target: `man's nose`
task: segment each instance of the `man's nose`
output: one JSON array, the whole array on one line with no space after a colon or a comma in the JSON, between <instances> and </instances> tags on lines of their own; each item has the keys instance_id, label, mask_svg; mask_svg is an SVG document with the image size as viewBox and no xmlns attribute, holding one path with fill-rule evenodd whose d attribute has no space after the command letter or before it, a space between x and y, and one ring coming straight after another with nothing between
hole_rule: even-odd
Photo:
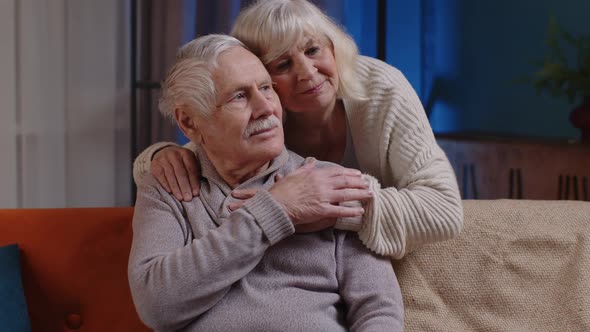
<instances>
[{"instance_id":1,"label":"man's nose","mask_svg":"<svg viewBox=\"0 0 590 332\"><path fill-rule=\"evenodd\" d=\"M252 103L253 110L252 114L253 118L257 118L271 115L274 111L275 106L273 97L271 92L263 92L258 90L253 94L251 103Z\"/></svg>"},{"instance_id":2,"label":"man's nose","mask_svg":"<svg viewBox=\"0 0 590 332\"><path fill-rule=\"evenodd\" d=\"M300 81L310 80L313 79L313 75L318 71L314 64L312 60L303 56L294 60L295 72L297 76L297 80Z\"/></svg>"}]
</instances>

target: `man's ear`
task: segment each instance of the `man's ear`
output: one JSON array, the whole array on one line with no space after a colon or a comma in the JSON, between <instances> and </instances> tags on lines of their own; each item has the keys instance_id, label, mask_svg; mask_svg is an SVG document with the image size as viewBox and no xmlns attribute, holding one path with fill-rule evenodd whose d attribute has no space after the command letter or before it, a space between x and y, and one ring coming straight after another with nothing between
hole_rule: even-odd
<instances>
[{"instance_id":1,"label":"man's ear","mask_svg":"<svg viewBox=\"0 0 590 332\"><path fill-rule=\"evenodd\" d=\"M201 143L202 139L202 134L199 129L198 124L196 120L196 116L189 110L183 107L177 107L174 111L174 115L177 123L184 135L192 141L197 144Z\"/></svg>"}]
</instances>

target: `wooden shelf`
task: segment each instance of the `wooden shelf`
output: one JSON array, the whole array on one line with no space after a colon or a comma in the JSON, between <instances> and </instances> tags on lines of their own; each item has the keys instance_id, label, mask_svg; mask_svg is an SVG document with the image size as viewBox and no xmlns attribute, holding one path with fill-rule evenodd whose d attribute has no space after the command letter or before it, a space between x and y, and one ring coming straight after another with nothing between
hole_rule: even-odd
<instances>
[{"instance_id":1,"label":"wooden shelf","mask_svg":"<svg viewBox=\"0 0 590 332\"><path fill-rule=\"evenodd\" d=\"M455 170L463 197L467 199L485 199L518 198L543 200L568 199L589 200L588 194L590 177L590 145L564 140L558 140L502 137L483 135L447 134L437 136L437 142L446 153Z\"/></svg>"}]
</instances>

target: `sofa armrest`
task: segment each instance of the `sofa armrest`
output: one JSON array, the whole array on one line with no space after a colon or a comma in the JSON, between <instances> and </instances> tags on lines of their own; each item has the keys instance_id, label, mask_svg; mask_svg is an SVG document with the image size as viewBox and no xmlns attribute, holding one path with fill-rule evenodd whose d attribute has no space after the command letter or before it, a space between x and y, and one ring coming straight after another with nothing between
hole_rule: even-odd
<instances>
[{"instance_id":1,"label":"sofa armrest","mask_svg":"<svg viewBox=\"0 0 590 332\"><path fill-rule=\"evenodd\" d=\"M79 327L81 331L128 331L141 332L149 330L139 319L132 301L127 276L127 265L132 237L133 207L108 207L104 208L13 209L0 209L0 245L17 243L21 251L21 266L23 283L32 331L72 331Z\"/></svg>"}]
</instances>

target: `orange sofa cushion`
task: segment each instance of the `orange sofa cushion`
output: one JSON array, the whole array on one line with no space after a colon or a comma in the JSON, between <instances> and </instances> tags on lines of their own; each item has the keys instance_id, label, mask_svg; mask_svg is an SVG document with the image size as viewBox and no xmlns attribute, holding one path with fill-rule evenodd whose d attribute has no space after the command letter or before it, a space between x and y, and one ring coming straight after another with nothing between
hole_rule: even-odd
<instances>
[{"instance_id":1,"label":"orange sofa cushion","mask_svg":"<svg viewBox=\"0 0 590 332\"><path fill-rule=\"evenodd\" d=\"M15 243L20 247L23 284L31 323L32 331L52 331L150 331L139 319L133 305L127 279L127 265L132 238L131 222L133 213L133 207L118 208L17 209L8 209L0 210L0 246Z\"/></svg>"}]
</instances>

